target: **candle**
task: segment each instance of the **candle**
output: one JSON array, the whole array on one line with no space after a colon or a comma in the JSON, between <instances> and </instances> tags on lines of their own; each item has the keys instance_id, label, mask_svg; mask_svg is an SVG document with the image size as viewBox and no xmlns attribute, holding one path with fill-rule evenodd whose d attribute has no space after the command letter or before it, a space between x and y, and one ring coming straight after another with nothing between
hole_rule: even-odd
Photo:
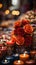
<instances>
[{"instance_id":1,"label":"candle","mask_svg":"<svg viewBox=\"0 0 36 65\"><path fill-rule=\"evenodd\" d=\"M30 52L33 56L34 55L36 54L36 51L34 50Z\"/></svg>"},{"instance_id":2,"label":"candle","mask_svg":"<svg viewBox=\"0 0 36 65\"><path fill-rule=\"evenodd\" d=\"M26 60L26 65L35 65L35 61L33 60L28 60L27 62Z\"/></svg>"},{"instance_id":3,"label":"candle","mask_svg":"<svg viewBox=\"0 0 36 65\"><path fill-rule=\"evenodd\" d=\"M33 60L34 58L35 60L36 56L35 58L36 54L36 51L34 50L30 52L30 54Z\"/></svg>"},{"instance_id":4,"label":"candle","mask_svg":"<svg viewBox=\"0 0 36 65\"><path fill-rule=\"evenodd\" d=\"M19 54L13 54L14 60L18 60L19 58Z\"/></svg>"},{"instance_id":5,"label":"candle","mask_svg":"<svg viewBox=\"0 0 36 65\"><path fill-rule=\"evenodd\" d=\"M26 51L23 53L27 54L29 52Z\"/></svg>"},{"instance_id":6,"label":"candle","mask_svg":"<svg viewBox=\"0 0 36 65\"><path fill-rule=\"evenodd\" d=\"M1 63L4 65L5 64L9 64L11 62L9 61L5 59L5 61L4 59Z\"/></svg>"},{"instance_id":7,"label":"candle","mask_svg":"<svg viewBox=\"0 0 36 65\"><path fill-rule=\"evenodd\" d=\"M13 62L14 61L14 57L12 56L8 56L5 58L11 62L12 61Z\"/></svg>"},{"instance_id":8,"label":"candle","mask_svg":"<svg viewBox=\"0 0 36 65\"><path fill-rule=\"evenodd\" d=\"M25 54L20 54L20 59L24 61L28 59L29 59L29 55L24 53Z\"/></svg>"},{"instance_id":9,"label":"candle","mask_svg":"<svg viewBox=\"0 0 36 65\"><path fill-rule=\"evenodd\" d=\"M7 63L7 60L5 60L5 63Z\"/></svg>"},{"instance_id":10,"label":"candle","mask_svg":"<svg viewBox=\"0 0 36 65\"><path fill-rule=\"evenodd\" d=\"M14 61L13 65L24 65L24 62L21 60L18 60Z\"/></svg>"}]
</instances>

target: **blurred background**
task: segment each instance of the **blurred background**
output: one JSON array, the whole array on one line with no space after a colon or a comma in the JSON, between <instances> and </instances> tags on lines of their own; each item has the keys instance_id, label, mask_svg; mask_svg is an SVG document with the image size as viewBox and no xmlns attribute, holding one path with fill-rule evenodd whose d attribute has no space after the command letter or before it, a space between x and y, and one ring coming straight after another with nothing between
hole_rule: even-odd
<instances>
[{"instance_id":1,"label":"blurred background","mask_svg":"<svg viewBox=\"0 0 36 65\"><path fill-rule=\"evenodd\" d=\"M12 23L19 18L19 16L20 16L27 11L31 10L35 10L36 8L36 0L0 0L0 31L3 27L7 27L9 23L11 26L11 21Z\"/></svg>"}]
</instances>

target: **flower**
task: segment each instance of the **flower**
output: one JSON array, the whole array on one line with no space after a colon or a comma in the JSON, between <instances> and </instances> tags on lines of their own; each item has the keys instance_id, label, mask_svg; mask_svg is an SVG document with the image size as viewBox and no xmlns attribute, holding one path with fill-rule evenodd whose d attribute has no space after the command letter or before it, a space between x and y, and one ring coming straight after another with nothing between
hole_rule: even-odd
<instances>
[{"instance_id":1,"label":"flower","mask_svg":"<svg viewBox=\"0 0 36 65\"><path fill-rule=\"evenodd\" d=\"M31 34L33 32L33 28L30 24L26 24L23 28L26 33Z\"/></svg>"},{"instance_id":2,"label":"flower","mask_svg":"<svg viewBox=\"0 0 36 65\"><path fill-rule=\"evenodd\" d=\"M32 41L32 36L27 35L25 38L25 45L27 46L31 45Z\"/></svg>"},{"instance_id":3,"label":"flower","mask_svg":"<svg viewBox=\"0 0 36 65\"><path fill-rule=\"evenodd\" d=\"M21 26L21 22L22 21L18 20L14 23L14 27L17 28Z\"/></svg>"},{"instance_id":4,"label":"flower","mask_svg":"<svg viewBox=\"0 0 36 65\"><path fill-rule=\"evenodd\" d=\"M29 34L33 33L33 29L34 31L33 27L28 23L31 21L24 19L22 20L17 20L14 24L14 30L12 31L12 35L11 40L12 38L12 43L16 43L18 45L24 45L28 46L31 45L32 41L32 36ZM24 43L25 41L25 45Z\"/></svg>"},{"instance_id":5,"label":"flower","mask_svg":"<svg viewBox=\"0 0 36 65\"><path fill-rule=\"evenodd\" d=\"M16 44L19 45L23 45L25 40L24 37L18 35L17 37L16 35Z\"/></svg>"},{"instance_id":6,"label":"flower","mask_svg":"<svg viewBox=\"0 0 36 65\"><path fill-rule=\"evenodd\" d=\"M24 32L23 28L20 27L16 29L15 28L14 33L15 35L19 35L24 36Z\"/></svg>"},{"instance_id":7,"label":"flower","mask_svg":"<svg viewBox=\"0 0 36 65\"><path fill-rule=\"evenodd\" d=\"M16 42L16 36L14 35L13 34L11 39L13 44L14 43Z\"/></svg>"},{"instance_id":8,"label":"flower","mask_svg":"<svg viewBox=\"0 0 36 65\"><path fill-rule=\"evenodd\" d=\"M12 35L11 40L7 41L6 43L9 45L14 45L16 41L15 40L15 35Z\"/></svg>"},{"instance_id":9,"label":"flower","mask_svg":"<svg viewBox=\"0 0 36 65\"><path fill-rule=\"evenodd\" d=\"M24 19L21 21L22 25L21 23L22 26L27 24L31 21Z\"/></svg>"}]
</instances>

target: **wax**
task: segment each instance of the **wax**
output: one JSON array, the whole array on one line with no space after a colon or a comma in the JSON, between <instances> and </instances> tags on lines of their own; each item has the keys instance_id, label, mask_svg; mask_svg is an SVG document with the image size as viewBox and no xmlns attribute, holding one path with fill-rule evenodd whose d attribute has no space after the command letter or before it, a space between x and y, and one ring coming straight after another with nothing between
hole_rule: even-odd
<instances>
[{"instance_id":1,"label":"wax","mask_svg":"<svg viewBox=\"0 0 36 65\"><path fill-rule=\"evenodd\" d=\"M17 61L14 61L13 65L24 65L24 62L20 60L15 60Z\"/></svg>"},{"instance_id":2,"label":"wax","mask_svg":"<svg viewBox=\"0 0 36 65\"><path fill-rule=\"evenodd\" d=\"M29 59L29 55L24 53L25 54L20 54L20 60L23 60L24 61Z\"/></svg>"}]
</instances>

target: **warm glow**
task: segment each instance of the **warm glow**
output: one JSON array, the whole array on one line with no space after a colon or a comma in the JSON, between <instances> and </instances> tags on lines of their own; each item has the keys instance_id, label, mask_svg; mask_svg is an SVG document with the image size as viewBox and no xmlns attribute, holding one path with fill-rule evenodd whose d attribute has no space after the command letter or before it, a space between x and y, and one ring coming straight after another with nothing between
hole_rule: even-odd
<instances>
[{"instance_id":1,"label":"warm glow","mask_svg":"<svg viewBox=\"0 0 36 65\"><path fill-rule=\"evenodd\" d=\"M23 52L26 54L27 52L28 51Z\"/></svg>"},{"instance_id":2,"label":"warm glow","mask_svg":"<svg viewBox=\"0 0 36 65\"><path fill-rule=\"evenodd\" d=\"M18 63L20 63L20 60L18 60Z\"/></svg>"},{"instance_id":3,"label":"warm glow","mask_svg":"<svg viewBox=\"0 0 36 65\"><path fill-rule=\"evenodd\" d=\"M17 56L18 56L18 54L14 55Z\"/></svg>"},{"instance_id":4,"label":"warm glow","mask_svg":"<svg viewBox=\"0 0 36 65\"><path fill-rule=\"evenodd\" d=\"M5 13L7 15L11 12L8 10L6 10Z\"/></svg>"},{"instance_id":5,"label":"warm glow","mask_svg":"<svg viewBox=\"0 0 36 65\"><path fill-rule=\"evenodd\" d=\"M3 5L1 4L3 3L0 3L0 7L1 9Z\"/></svg>"},{"instance_id":6,"label":"warm glow","mask_svg":"<svg viewBox=\"0 0 36 65\"><path fill-rule=\"evenodd\" d=\"M4 38L5 38L5 35L1 36Z\"/></svg>"},{"instance_id":7,"label":"warm glow","mask_svg":"<svg viewBox=\"0 0 36 65\"><path fill-rule=\"evenodd\" d=\"M20 13L20 11L16 11L16 12L17 17Z\"/></svg>"},{"instance_id":8,"label":"warm glow","mask_svg":"<svg viewBox=\"0 0 36 65\"><path fill-rule=\"evenodd\" d=\"M29 64L34 63L34 61L32 60L28 61L25 62Z\"/></svg>"},{"instance_id":9,"label":"warm glow","mask_svg":"<svg viewBox=\"0 0 36 65\"><path fill-rule=\"evenodd\" d=\"M12 11L12 15L16 15L16 11L14 11L16 10Z\"/></svg>"},{"instance_id":10,"label":"warm glow","mask_svg":"<svg viewBox=\"0 0 36 65\"><path fill-rule=\"evenodd\" d=\"M13 12L12 10L12 15L17 15L17 16L21 13L18 11L14 10Z\"/></svg>"},{"instance_id":11,"label":"warm glow","mask_svg":"<svg viewBox=\"0 0 36 65\"><path fill-rule=\"evenodd\" d=\"M25 57L25 52L24 55Z\"/></svg>"},{"instance_id":12,"label":"warm glow","mask_svg":"<svg viewBox=\"0 0 36 65\"><path fill-rule=\"evenodd\" d=\"M5 64L7 61L8 60L5 60Z\"/></svg>"}]
</instances>

